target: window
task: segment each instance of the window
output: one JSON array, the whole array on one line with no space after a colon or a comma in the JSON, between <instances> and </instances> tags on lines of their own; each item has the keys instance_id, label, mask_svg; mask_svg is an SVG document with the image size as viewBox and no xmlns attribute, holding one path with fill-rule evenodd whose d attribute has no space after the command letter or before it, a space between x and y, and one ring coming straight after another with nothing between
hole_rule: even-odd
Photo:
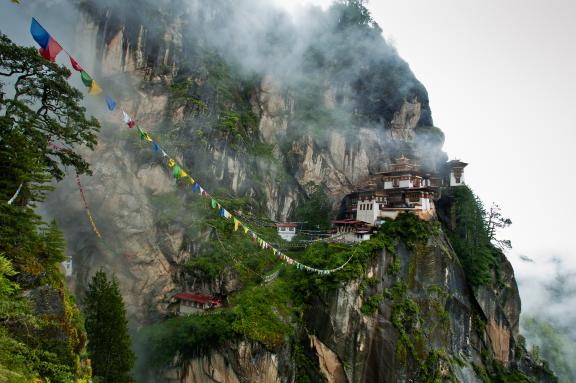
<instances>
[{"instance_id":1,"label":"window","mask_svg":"<svg viewBox=\"0 0 576 383\"><path fill-rule=\"evenodd\" d=\"M291 227L289 230L289 231L294 232L295 230L295 228Z\"/></svg>"}]
</instances>

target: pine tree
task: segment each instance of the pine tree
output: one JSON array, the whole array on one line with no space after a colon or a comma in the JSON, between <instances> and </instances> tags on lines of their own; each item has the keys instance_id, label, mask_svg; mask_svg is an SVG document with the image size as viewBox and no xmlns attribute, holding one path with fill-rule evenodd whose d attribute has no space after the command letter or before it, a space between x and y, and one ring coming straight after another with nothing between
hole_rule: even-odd
<instances>
[{"instance_id":1,"label":"pine tree","mask_svg":"<svg viewBox=\"0 0 576 383\"><path fill-rule=\"evenodd\" d=\"M51 188L50 181L63 179L67 168L72 168L79 173L89 173L89 164L79 155L78 146L94 148L99 124L94 118L87 118L81 105L82 93L68 84L71 72L66 68L41 58L37 49L18 46L0 32L0 257L0 371L0 382L21 382L36 381L65 383L89 378L88 373L79 362L84 350L85 336L79 311L66 290L64 281L58 266L63 259L64 239L55 222L49 225L43 222L34 210L35 203L42 200ZM55 143L65 150L54 148ZM41 305L49 301L54 305Z\"/></svg>"},{"instance_id":2,"label":"pine tree","mask_svg":"<svg viewBox=\"0 0 576 383\"><path fill-rule=\"evenodd\" d=\"M120 383L134 381L128 373L134 364L135 358L130 346L130 337L128 332L125 308L116 277L114 276L109 281L105 272L101 270L93 276L83 303L84 307L85 325L89 339L88 349L92 362L93 375L96 381L103 383Z\"/></svg>"}]
</instances>

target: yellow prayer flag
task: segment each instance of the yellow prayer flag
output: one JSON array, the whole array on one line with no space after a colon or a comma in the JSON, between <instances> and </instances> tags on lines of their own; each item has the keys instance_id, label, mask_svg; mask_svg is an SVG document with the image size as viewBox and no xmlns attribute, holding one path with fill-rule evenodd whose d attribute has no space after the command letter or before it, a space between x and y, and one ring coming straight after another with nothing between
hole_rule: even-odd
<instances>
[{"instance_id":1,"label":"yellow prayer flag","mask_svg":"<svg viewBox=\"0 0 576 383\"><path fill-rule=\"evenodd\" d=\"M195 183L195 179L194 181L193 177L189 176L191 177L189 177L191 185L194 185Z\"/></svg>"},{"instance_id":2,"label":"yellow prayer flag","mask_svg":"<svg viewBox=\"0 0 576 383\"><path fill-rule=\"evenodd\" d=\"M153 141L151 137L148 133L144 133L144 138L147 142L151 142Z\"/></svg>"},{"instance_id":3,"label":"yellow prayer flag","mask_svg":"<svg viewBox=\"0 0 576 383\"><path fill-rule=\"evenodd\" d=\"M102 88L99 86L95 80L93 80L89 90L88 94L92 96L100 94L102 92Z\"/></svg>"},{"instance_id":4,"label":"yellow prayer flag","mask_svg":"<svg viewBox=\"0 0 576 383\"><path fill-rule=\"evenodd\" d=\"M181 170L180 173L180 177L183 178L188 176L188 174L183 170Z\"/></svg>"},{"instance_id":5,"label":"yellow prayer flag","mask_svg":"<svg viewBox=\"0 0 576 383\"><path fill-rule=\"evenodd\" d=\"M173 167L174 167L176 163L175 162L173 159L169 159L168 164L168 166L172 168Z\"/></svg>"},{"instance_id":6,"label":"yellow prayer flag","mask_svg":"<svg viewBox=\"0 0 576 383\"><path fill-rule=\"evenodd\" d=\"M243 227L244 233L247 234L249 230L248 227L244 226Z\"/></svg>"},{"instance_id":7,"label":"yellow prayer flag","mask_svg":"<svg viewBox=\"0 0 576 383\"><path fill-rule=\"evenodd\" d=\"M234 219L234 231L238 231L239 223L239 222L235 217Z\"/></svg>"}]
</instances>

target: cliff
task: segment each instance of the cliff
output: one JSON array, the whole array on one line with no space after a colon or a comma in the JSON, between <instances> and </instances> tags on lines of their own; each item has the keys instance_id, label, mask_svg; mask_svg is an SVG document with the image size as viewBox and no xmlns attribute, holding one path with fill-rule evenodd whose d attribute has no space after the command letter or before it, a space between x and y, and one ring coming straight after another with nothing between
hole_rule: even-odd
<instances>
[{"instance_id":1,"label":"cliff","mask_svg":"<svg viewBox=\"0 0 576 383\"><path fill-rule=\"evenodd\" d=\"M49 212L57 217L64 230L74 262L72 283L80 294L89 276L101 266L118 274L132 325L141 330L141 376L142 380L242 382L273 382L480 381L519 379L555 380L543 366L533 361L518 339L520 302L512 268L502 254L492 263L501 265L487 284L474 285L449 239L450 224L415 222L411 216L386 223L376 238L351 250L334 245L315 245L293 254L319 268L337 265L353 250L352 264L336 276L317 277L284 267L255 249L250 241L231 234L231 228L206 210L206 205L181 184L174 185L159 158L110 117L103 120L104 130L97 149L88 155L95 175L82 181L104 240L92 236L79 200L71 199L75 184L62 184L46 204ZM124 3L83 1L76 4L84 17L82 34L96 50L103 85L123 96L123 105L206 187L272 240L280 241L267 224L296 218L296 209L311 200L311 185L317 185L328 196L333 215L342 197L404 152L419 160L427 170L437 170L447 159L442 149L443 135L433 124L425 88L417 81L407 65L381 37L381 31L359 1L340 2L327 11L311 10L304 25L293 23L281 12L251 1L177 2ZM227 308L212 315L163 320L174 312L173 294L182 291L206 292L224 298ZM442 222L450 222L451 201L447 201ZM267 283L266 275L278 271L278 278Z\"/></svg>"}]
</instances>

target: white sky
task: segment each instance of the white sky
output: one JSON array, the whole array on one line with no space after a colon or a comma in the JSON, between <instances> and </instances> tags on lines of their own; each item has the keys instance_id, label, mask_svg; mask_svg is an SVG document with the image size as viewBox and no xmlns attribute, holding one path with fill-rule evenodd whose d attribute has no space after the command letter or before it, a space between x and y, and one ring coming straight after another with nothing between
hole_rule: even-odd
<instances>
[{"instance_id":1,"label":"white sky","mask_svg":"<svg viewBox=\"0 0 576 383\"><path fill-rule=\"evenodd\" d=\"M574 267L576 263L572 255L572 235L576 235L576 199L570 195L576 187L573 171L576 137L576 2L572 0L410 0L382 1L372 0L367 5L388 40L392 42L428 91L435 124L447 134L445 149L451 158L457 157L470 164L466 170L466 180L487 205L494 201L500 204L504 212L515 223L502 234L513 241L514 250L509 256L519 274L526 274L539 268L521 262L516 255L524 254L540 262L556 255ZM326 6L331 0L291 1L290 9L296 2ZM286 5L288 1L276 0Z\"/></svg>"}]
</instances>

